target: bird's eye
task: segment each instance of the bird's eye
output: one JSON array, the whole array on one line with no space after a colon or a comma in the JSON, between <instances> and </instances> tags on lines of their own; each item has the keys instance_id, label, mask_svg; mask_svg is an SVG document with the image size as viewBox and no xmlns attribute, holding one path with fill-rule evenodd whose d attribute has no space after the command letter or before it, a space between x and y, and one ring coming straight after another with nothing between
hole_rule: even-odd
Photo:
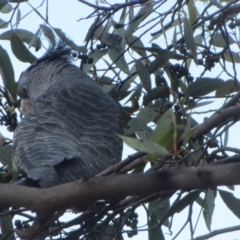
<instances>
[{"instance_id":1,"label":"bird's eye","mask_svg":"<svg viewBox=\"0 0 240 240\"><path fill-rule=\"evenodd\" d=\"M25 87L21 87L23 88L18 89L18 94L20 97L25 99L29 97L28 96L27 91Z\"/></svg>"}]
</instances>

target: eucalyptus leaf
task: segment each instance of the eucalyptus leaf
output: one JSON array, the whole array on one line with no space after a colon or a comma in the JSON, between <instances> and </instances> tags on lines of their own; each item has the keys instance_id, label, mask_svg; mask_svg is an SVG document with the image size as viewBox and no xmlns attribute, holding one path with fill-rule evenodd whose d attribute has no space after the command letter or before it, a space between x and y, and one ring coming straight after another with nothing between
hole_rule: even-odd
<instances>
[{"instance_id":1,"label":"eucalyptus leaf","mask_svg":"<svg viewBox=\"0 0 240 240\"><path fill-rule=\"evenodd\" d=\"M125 129L124 133L125 135L129 135L136 132L137 131L141 130L147 124L153 120L159 113L154 110L153 108L146 107L142 109L141 109L137 116L137 117L131 119L128 124L129 129Z\"/></svg>"},{"instance_id":2,"label":"eucalyptus leaf","mask_svg":"<svg viewBox=\"0 0 240 240\"><path fill-rule=\"evenodd\" d=\"M28 49L24 44L20 38L15 34L13 34L10 40L11 46L11 48L16 58L23 62L27 62L32 63L38 59L28 50Z\"/></svg>"},{"instance_id":3,"label":"eucalyptus leaf","mask_svg":"<svg viewBox=\"0 0 240 240\"><path fill-rule=\"evenodd\" d=\"M135 61L136 69L139 77L141 81L143 86L146 90L147 91L149 92L151 89L151 80L150 75L147 68L144 65L141 60L137 60L139 61Z\"/></svg>"},{"instance_id":4,"label":"eucalyptus leaf","mask_svg":"<svg viewBox=\"0 0 240 240\"><path fill-rule=\"evenodd\" d=\"M13 30L9 30L1 34L0 35L0 40L10 40L13 34L15 34L24 42L30 45L31 41L32 43L31 46L37 47L38 45L38 50L41 46L41 41L36 38L35 41L32 42L33 36L34 38L35 34L27 30L23 29L17 29Z\"/></svg>"},{"instance_id":5,"label":"eucalyptus leaf","mask_svg":"<svg viewBox=\"0 0 240 240\"><path fill-rule=\"evenodd\" d=\"M234 39L231 36L231 35L225 33L225 34L224 38L221 32L216 32L213 37L212 43L213 45L218 47L225 48L225 47L234 43L235 43Z\"/></svg>"},{"instance_id":6,"label":"eucalyptus leaf","mask_svg":"<svg viewBox=\"0 0 240 240\"><path fill-rule=\"evenodd\" d=\"M195 62L196 64L197 62L197 54L194 38L192 29L190 24L187 18L184 18L184 37L186 45L189 50L191 50L192 55Z\"/></svg>"},{"instance_id":7,"label":"eucalyptus leaf","mask_svg":"<svg viewBox=\"0 0 240 240\"><path fill-rule=\"evenodd\" d=\"M164 147L159 145L159 144L152 142L148 140L140 139L133 138L124 136L120 136L126 144L133 148L134 149L141 152L145 152L147 153L156 155L161 156L169 154L169 153Z\"/></svg>"},{"instance_id":8,"label":"eucalyptus leaf","mask_svg":"<svg viewBox=\"0 0 240 240\"><path fill-rule=\"evenodd\" d=\"M173 204L170 208L166 215L168 217L172 216L176 213L178 213L180 212L195 201L199 195L201 191L199 190L195 190L189 193L177 202L173 203Z\"/></svg>"},{"instance_id":9,"label":"eucalyptus leaf","mask_svg":"<svg viewBox=\"0 0 240 240\"><path fill-rule=\"evenodd\" d=\"M216 91L216 97L220 97L228 95L231 93L236 92L238 92L240 87L240 82L236 81L233 79L228 79L230 80L226 80Z\"/></svg>"},{"instance_id":10,"label":"eucalyptus leaf","mask_svg":"<svg viewBox=\"0 0 240 240\"><path fill-rule=\"evenodd\" d=\"M173 147L173 143L174 139L173 138L175 129L174 129L176 124L175 121L175 116L173 113L172 109L169 109L162 115L157 123L157 125L152 134L150 138L150 140L161 145L167 149L167 150L171 150Z\"/></svg>"},{"instance_id":11,"label":"eucalyptus leaf","mask_svg":"<svg viewBox=\"0 0 240 240\"><path fill-rule=\"evenodd\" d=\"M224 84L224 82L222 79L218 78L210 78L207 77L203 78L197 78L195 82L191 83L187 89L185 94L185 98L190 97L198 97L206 95L216 90Z\"/></svg>"},{"instance_id":12,"label":"eucalyptus leaf","mask_svg":"<svg viewBox=\"0 0 240 240\"><path fill-rule=\"evenodd\" d=\"M0 19L0 27L1 29L8 28L9 23L5 21L2 19Z\"/></svg>"},{"instance_id":13,"label":"eucalyptus leaf","mask_svg":"<svg viewBox=\"0 0 240 240\"><path fill-rule=\"evenodd\" d=\"M207 227L210 232L211 232L211 228L212 216L214 211L215 203L216 191L214 190L208 189L205 195L205 198L203 208L204 208L203 213L204 219Z\"/></svg>"},{"instance_id":14,"label":"eucalyptus leaf","mask_svg":"<svg viewBox=\"0 0 240 240\"><path fill-rule=\"evenodd\" d=\"M124 56L123 54L120 58L121 53L122 54L119 50L114 47L109 46L108 49L108 54L110 58L116 65L120 70L127 74L129 74L128 64L127 63L124 57Z\"/></svg>"},{"instance_id":15,"label":"eucalyptus leaf","mask_svg":"<svg viewBox=\"0 0 240 240\"><path fill-rule=\"evenodd\" d=\"M148 228L150 229L148 232L148 240L164 240L165 238L162 230L160 226L158 228L154 228L154 226L155 226L159 223L155 214L153 214L150 218L150 220L148 224Z\"/></svg>"},{"instance_id":16,"label":"eucalyptus leaf","mask_svg":"<svg viewBox=\"0 0 240 240\"><path fill-rule=\"evenodd\" d=\"M9 3L5 4L7 3L0 3L0 12L5 14L10 13L13 9L12 5ZM4 5L2 8L1 5ZM8 2L7 0L6 2Z\"/></svg>"},{"instance_id":17,"label":"eucalyptus leaf","mask_svg":"<svg viewBox=\"0 0 240 240\"><path fill-rule=\"evenodd\" d=\"M218 189L218 191L223 201L232 212L234 215L240 219L240 210L239 212L240 206L240 199L235 197L231 192L229 192L222 190Z\"/></svg>"},{"instance_id":18,"label":"eucalyptus leaf","mask_svg":"<svg viewBox=\"0 0 240 240\"><path fill-rule=\"evenodd\" d=\"M228 62L235 63L240 63L240 57L239 52L237 52L226 50L223 55L224 55L224 58L222 58Z\"/></svg>"},{"instance_id":19,"label":"eucalyptus leaf","mask_svg":"<svg viewBox=\"0 0 240 240\"><path fill-rule=\"evenodd\" d=\"M6 50L0 45L0 67L4 77L3 82L4 80L4 85L5 85L12 96L14 100L15 99L16 101L17 93L17 85L15 82L14 72L10 57L9 56Z\"/></svg>"}]
</instances>

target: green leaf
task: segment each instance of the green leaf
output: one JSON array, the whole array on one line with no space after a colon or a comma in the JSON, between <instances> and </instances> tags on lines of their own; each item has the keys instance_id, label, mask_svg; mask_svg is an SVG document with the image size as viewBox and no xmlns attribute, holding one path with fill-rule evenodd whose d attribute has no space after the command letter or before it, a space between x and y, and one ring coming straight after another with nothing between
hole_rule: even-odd
<instances>
[{"instance_id":1,"label":"green leaf","mask_svg":"<svg viewBox=\"0 0 240 240\"><path fill-rule=\"evenodd\" d=\"M232 212L234 215L240 219L240 210L239 212L240 206L240 199L236 198L231 192L229 192L222 190L218 189L218 191L222 199L227 206Z\"/></svg>"},{"instance_id":2,"label":"green leaf","mask_svg":"<svg viewBox=\"0 0 240 240\"><path fill-rule=\"evenodd\" d=\"M156 58L151 62L148 68L148 70L150 74L155 72L157 69L165 65L169 59L169 52L167 51L163 52L165 53L159 54L158 54Z\"/></svg>"},{"instance_id":3,"label":"green leaf","mask_svg":"<svg viewBox=\"0 0 240 240\"><path fill-rule=\"evenodd\" d=\"M28 49L24 44L20 38L15 34L13 34L10 40L11 46L11 48L14 54L19 60L23 62L27 62L32 63L38 59L28 50Z\"/></svg>"},{"instance_id":4,"label":"green leaf","mask_svg":"<svg viewBox=\"0 0 240 240\"><path fill-rule=\"evenodd\" d=\"M169 87L165 86L161 86L159 87L158 87L151 89L151 91L145 95L144 94L143 100L143 104L145 105L150 102L157 99L162 98L164 99L169 97L170 92Z\"/></svg>"},{"instance_id":5,"label":"green leaf","mask_svg":"<svg viewBox=\"0 0 240 240\"><path fill-rule=\"evenodd\" d=\"M1 40L10 40L13 34L15 34L24 42L30 45L30 42L31 44L33 37L34 39L35 34L27 30L23 29L16 29L14 30L9 30L1 34L0 37ZM31 46L38 47L39 50L41 46L41 41L36 38L34 42L31 45Z\"/></svg>"},{"instance_id":6,"label":"green leaf","mask_svg":"<svg viewBox=\"0 0 240 240\"><path fill-rule=\"evenodd\" d=\"M120 136L124 141L125 143L134 149L138 151L145 152L151 154L158 155L156 156L161 156L169 154L169 153L164 147L157 144L148 140L138 139L124 136Z\"/></svg>"},{"instance_id":7,"label":"green leaf","mask_svg":"<svg viewBox=\"0 0 240 240\"><path fill-rule=\"evenodd\" d=\"M157 123L157 125L150 138L151 141L157 143L162 146L166 148L167 150L171 150L173 147L173 138L176 124L175 121L175 116L173 113L172 109L169 109L162 115Z\"/></svg>"},{"instance_id":8,"label":"green leaf","mask_svg":"<svg viewBox=\"0 0 240 240\"><path fill-rule=\"evenodd\" d=\"M201 192L200 190L194 190L185 196L180 200L172 205L166 215L167 215L167 217L173 216L175 213L179 213L180 212L195 201Z\"/></svg>"},{"instance_id":9,"label":"green leaf","mask_svg":"<svg viewBox=\"0 0 240 240\"><path fill-rule=\"evenodd\" d=\"M213 45L218 47L225 48L225 47L230 45L236 42L234 40L231 36L232 35L227 34L226 33L224 38L222 34L223 33L218 32L214 34L212 42Z\"/></svg>"},{"instance_id":10,"label":"green leaf","mask_svg":"<svg viewBox=\"0 0 240 240\"><path fill-rule=\"evenodd\" d=\"M190 24L187 18L184 18L184 37L186 45L186 47L190 50L191 50L192 55L195 62L196 64L197 62L197 54L194 38L192 29Z\"/></svg>"},{"instance_id":11,"label":"green leaf","mask_svg":"<svg viewBox=\"0 0 240 240\"><path fill-rule=\"evenodd\" d=\"M14 76L14 72L12 64L9 56L6 50L0 45L0 67L4 77L4 83L5 83L8 90L14 99L16 100L17 94L17 84L15 83Z\"/></svg>"},{"instance_id":12,"label":"green leaf","mask_svg":"<svg viewBox=\"0 0 240 240\"><path fill-rule=\"evenodd\" d=\"M139 61L135 61L136 68L140 79L144 88L149 92L151 89L151 80L148 70L141 61L142 60L137 60Z\"/></svg>"},{"instance_id":13,"label":"green leaf","mask_svg":"<svg viewBox=\"0 0 240 240\"><path fill-rule=\"evenodd\" d=\"M157 113L154 109L149 107L144 107L146 108L141 109L136 118L132 118L128 123L129 129L125 129L124 133L125 135L129 135L134 133L137 131L142 129L145 125L154 120L154 118L160 113Z\"/></svg>"},{"instance_id":14,"label":"green leaf","mask_svg":"<svg viewBox=\"0 0 240 240\"><path fill-rule=\"evenodd\" d=\"M210 233L211 231L211 225L212 217L214 210L215 204L216 190L214 190L208 189L205 195L205 198L203 208L204 206L203 214L206 225L209 231Z\"/></svg>"},{"instance_id":15,"label":"green leaf","mask_svg":"<svg viewBox=\"0 0 240 240\"><path fill-rule=\"evenodd\" d=\"M0 12L6 14L11 12L13 8L11 4L7 3L8 4L4 3L1 3L0 5ZM1 7L2 4L4 6Z\"/></svg>"},{"instance_id":16,"label":"green leaf","mask_svg":"<svg viewBox=\"0 0 240 240\"><path fill-rule=\"evenodd\" d=\"M8 5L8 0L3 0L0 4L0 9L2 9L7 3Z\"/></svg>"},{"instance_id":17,"label":"green leaf","mask_svg":"<svg viewBox=\"0 0 240 240\"><path fill-rule=\"evenodd\" d=\"M194 97L198 97L206 95L216 90L221 86L225 83L224 82L222 79L218 78L211 78L205 77L207 78L197 78L195 82L191 83L187 89L186 93L185 94L185 98L190 97L188 96Z\"/></svg>"},{"instance_id":18,"label":"green leaf","mask_svg":"<svg viewBox=\"0 0 240 240\"><path fill-rule=\"evenodd\" d=\"M164 235L160 226L154 229L150 230L149 230L148 234L149 236L148 240L163 240L165 239ZM150 218L149 225L148 223L148 228L152 228L159 223L155 214L153 214Z\"/></svg>"},{"instance_id":19,"label":"green leaf","mask_svg":"<svg viewBox=\"0 0 240 240\"><path fill-rule=\"evenodd\" d=\"M8 27L9 23L10 22L7 22L2 19L0 19L0 28L3 29Z\"/></svg>"},{"instance_id":20,"label":"green leaf","mask_svg":"<svg viewBox=\"0 0 240 240\"><path fill-rule=\"evenodd\" d=\"M230 80L226 80L216 91L216 97L221 97L231 94L229 93L238 92L240 87L240 82L236 81L232 79L228 79Z\"/></svg>"},{"instance_id":21,"label":"green leaf","mask_svg":"<svg viewBox=\"0 0 240 240\"><path fill-rule=\"evenodd\" d=\"M7 145L3 147L1 143L0 146L0 160L1 164L5 166L6 168L7 166L8 171L11 172L12 172L12 158L11 154L12 150L12 146L11 145Z\"/></svg>"},{"instance_id":22,"label":"green leaf","mask_svg":"<svg viewBox=\"0 0 240 240\"><path fill-rule=\"evenodd\" d=\"M156 200L149 203L148 210L149 210L149 214L150 218L154 213L159 221L160 221L164 220L163 225L165 225L167 227L169 226L169 222L168 218L165 218L165 214L166 214L170 207L170 196L171 198L173 194L171 194L161 198L160 200Z\"/></svg>"}]
</instances>

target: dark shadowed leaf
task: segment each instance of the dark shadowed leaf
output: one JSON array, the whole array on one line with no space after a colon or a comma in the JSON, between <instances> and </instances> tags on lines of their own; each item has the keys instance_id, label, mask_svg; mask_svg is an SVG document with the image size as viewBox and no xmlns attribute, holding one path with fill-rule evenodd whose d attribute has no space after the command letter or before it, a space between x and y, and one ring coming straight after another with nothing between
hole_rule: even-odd
<instances>
[{"instance_id":1,"label":"dark shadowed leaf","mask_svg":"<svg viewBox=\"0 0 240 240\"><path fill-rule=\"evenodd\" d=\"M187 18L184 18L184 37L186 45L189 50L191 50L191 53L195 62L196 64L197 62L197 54L194 38L192 29L190 24Z\"/></svg>"},{"instance_id":2,"label":"dark shadowed leaf","mask_svg":"<svg viewBox=\"0 0 240 240\"><path fill-rule=\"evenodd\" d=\"M200 193L202 191L196 190L191 192L185 196L180 200L172 205L167 213L167 217L173 216L175 213L179 213L180 212L195 201Z\"/></svg>"},{"instance_id":3,"label":"dark shadowed leaf","mask_svg":"<svg viewBox=\"0 0 240 240\"><path fill-rule=\"evenodd\" d=\"M218 189L218 191L222 199L227 206L232 212L232 213L240 219L240 210L239 212L240 206L240 199L236 198L232 193L222 190Z\"/></svg>"},{"instance_id":4,"label":"dark shadowed leaf","mask_svg":"<svg viewBox=\"0 0 240 240\"><path fill-rule=\"evenodd\" d=\"M12 173L12 159L11 155L12 147L11 145L7 145L3 147L1 143L0 148L0 160L1 164L7 167L10 173L11 171Z\"/></svg>"},{"instance_id":5,"label":"dark shadowed leaf","mask_svg":"<svg viewBox=\"0 0 240 240\"><path fill-rule=\"evenodd\" d=\"M231 93L236 92L238 92L240 87L240 82L238 82L232 79L228 79L230 80L226 80L216 91L216 97L220 97L228 95Z\"/></svg>"},{"instance_id":6,"label":"dark shadowed leaf","mask_svg":"<svg viewBox=\"0 0 240 240\"><path fill-rule=\"evenodd\" d=\"M224 84L224 82L222 79L218 78L209 78L205 77L207 78L197 78L195 82L191 83L187 89L185 96L186 98L190 96L193 97L198 97L206 95L216 90Z\"/></svg>"},{"instance_id":7,"label":"dark shadowed leaf","mask_svg":"<svg viewBox=\"0 0 240 240\"><path fill-rule=\"evenodd\" d=\"M3 29L8 27L9 23L5 21L2 19L0 19L0 28Z\"/></svg>"},{"instance_id":8,"label":"dark shadowed leaf","mask_svg":"<svg viewBox=\"0 0 240 240\"><path fill-rule=\"evenodd\" d=\"M164 240L165 238L161 228L161 226L157 227L152 230L149 230L148 235L149 236L148 240ZM159 223L157 218L155 214L153 214L150 218L149 225L148 223L148 228L152 228L158 224Z\"/></svg>"},{"instance_id":9,"label":"dark shadowed leaf","mask_svg":"<svg viewBox=\"0 0 240 240\"><path fill-rule=\"evenodd\" d=\"M1 9L7 4L8 4L9 1L7 0L2 0L0 3L0 9Z\"/></svg>"},{"instance_id":10,"label":"dark shadowed leaf","mask_svg":"<svg viewBox=\"0 0 240 240\"><path fill-rule=\"evenodd\" d=\"M224 57L223 59L227 61L232 63L232 62L236 63L240 63L240 57L239 52L237 52L226 50L228 51L224 51Z\"/></svg>"},{"instance_id":11,"label":"dark shadowed leaf","mask_svg":"<svg viewBox=\"0 0 240 240\"><path fill-rule=\"evenodd\" d=\"M173 194L170 194L166 196L161 198L160 200L156 200L149 203L149 215L150 217L155 213L156 216L159 221L162 221L164 217L164 219L163 226L164 224L167 228L169 224L169 222L168 218L165 218L165 214L166 214L170 207L170 198L171 198Z\"/></svg>"},{"instance_id":12,"label":"dark shadowed leaf","mask_svg":"<svg viewBox=\"0 0 240 240\"><path fill-rule=\"evenodd\" d=\"M16 99L17 93L17 84L15 83L14 76L14 72L12 64L9 56L6 50L1 47L3 46L0 46L0 67L2 71L4 77L4 81L6 85L7 88L14 99Z\"/></svg>"},{"instance_id":13,"label":"dark shadowed leaf","mask_svg":"<svg viewBox=\"0 0 240 240\"><path fill-rule=\"evenodd\" d=\"M144 94L143 103L145 105L150 102L157 99L162 98L164 99L169 97L170 91L169 87L167 86L159 86L161 87L152 88L150 92L148 92L145 96Z\"/></svg>"},{"instance_id":14,"label":"dark shadowed leaf","mask_svg":"<svg viewBox=\"0 0 240 240\"><path fill-rule=\"evenodd\" d=\"M4 3L0 3L0 11L1 13L5 13L6 14L12 11L13 8L11 4L7 3L8 4ZM3 6L2 8L1 6L2 4Z\"/></svg>"},{"instance_id":15,"label":"dark shadowed leaf","mask_svg":"<svg viewBox=\"0 0 240 240\"><path fill-rule=\"evenodd\" d=\"M214 190L208 189L205 195L205 198L203 206L204 210L203 209L203 214L206 225L209 231L211 232L211 227L212 217L214 210L215 204L216 190Z\"/></svg>"},{"instance_id":16,"label":"dark shadowed leaf","mask_svg":"<svg viewBox=\"0 0 240 240\"><path fill-rule=\"evenodd\" d=\"M157 156L167 155L169 152L163 147L158 144L155 143L148 140L138 139L124 136L120 136L124 141L125 143L134 149L138 151L145 152L150 154L159 155Z\"/></svg>"},{"instance_id":17,"label":"dark shadowed leaf","mask_svg":"<svg viewBox=\"0 0 240 240\"><path fill-rule=\"evenodd\" d=\"M138 74L143 86L146 90L147 91L149 92L151 89L151 80L148 70L141 61L142 60L137 60L139 61L135 61L135 63L137 71Z\"/></svg>"},{"instance_id":18,"label":"dark shadowed leaf","mask_svg":"<svg viewBox=\"0 0 240 240\"><path fill-rule=\"evenodd\" d=\"M1 218L1 231L5 238L5 239L10 240L15 240L14 232L14 228L12 222L12 216L10 215L8 215Z\"/></svg>"},{"instance_id":19,"label":"dark shadowed leaf","mask_svg":"<svg viewBox=\"0 0 240 240\"><path fill-rule=\"evenodd\" d=\"M165 65L169 59L169 52L167 51L163 52L165 53L159 54L158 54L156 58L152 61L154 62L151 62L148 68L148 70L150 74L154 72L159 68Z\"/></svg>"},{"instance_id":20,"label":"dark shadowed leaf","mask_svg":"<svg viewBox=\"0 0 240 240\"><path fill-rule=\"evenodd\" d=\"M20 38L15 34L13 34L10 40L11 46L11 48L16 58L18 58L20 61L25 62L33 63L37 59L28 49L24 44Z\"/></svg>"}]
</instances>

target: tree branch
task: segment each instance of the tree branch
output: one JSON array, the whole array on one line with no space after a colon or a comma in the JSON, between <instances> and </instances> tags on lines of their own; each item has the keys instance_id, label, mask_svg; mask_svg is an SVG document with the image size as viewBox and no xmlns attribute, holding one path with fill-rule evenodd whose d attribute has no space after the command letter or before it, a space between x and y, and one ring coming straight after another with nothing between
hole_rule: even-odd
<instances>
[{"instance_id":1,"label":"tree branch","mask_svg":"<svg viewBox=\"0 0 240 240\"><path fill-rule=\"evenodd\" d=\"M217 166L209 165L201 167L189 168L182 168L166 171L153 172L146 174L135 174L115 175L104 177L98 177L80 180L46 189L39 189L22 186L16 186L12 185L0 184L0 189L1 195L0 202L0 206L25 207L33 211L49 211L50 208L53 211L69 208L74 205L103 199L110 200L115 200L129 196L138 195L147 195L157 193L162 191L171 190L203 188L214 187L222 185L227 185L240 184L239 171L240 173L240 163L229 164ZM25 196L20 198L15 196Z\"/></svg>"}]
</instances>

